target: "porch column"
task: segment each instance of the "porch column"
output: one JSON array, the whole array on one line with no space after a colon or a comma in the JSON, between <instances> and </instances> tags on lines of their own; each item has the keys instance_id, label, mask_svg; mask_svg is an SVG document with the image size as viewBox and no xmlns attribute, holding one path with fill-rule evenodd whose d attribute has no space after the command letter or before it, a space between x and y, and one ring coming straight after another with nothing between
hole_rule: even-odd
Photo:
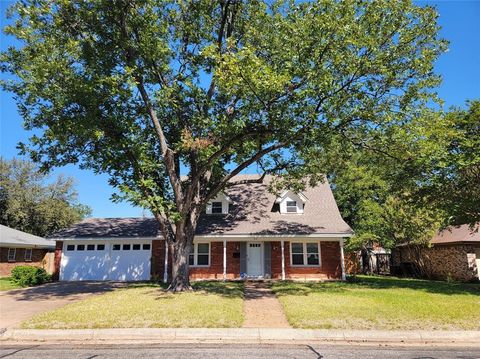
<instances>
[{"instance_id":1,"label":"porch column","mask_svg":"<svg viewBox=\"0 0 480 359\"><path fill-rule=\"evenodd\" d=\"M167 283L168 279L168 244L166 240L165 241L165 252L164 269L163 282L166 283Z\"/></svg>"},{"instance_id":2,"label":"porch column","mask_svg":"<svg viewBox=\"0 0 480 359\"><path fill-rule=\"evenodd\" d=\"M282 240L281 243L281 257L282 275L282 280L285 280L285 264L284 247L284 240Z\"/></svg>"},{"instance_id":3,"label":"porch column","mask_svg":"<svg viewBox=\"0 0 480 359\"><path fill-rule=\"evenodd\" d=\"M226 261L227 243L225 239L224 238L223 245L223 281L226 281Z\"/></svg>"},{"instance_id":4,"label":"porch column","mask_svg":"<svg viewBox=\"0 0 480 359\"><path fill-rule=\"evenodd\" d=\"M341 264L342 280L345 281L346 279L345 269L344 256L344 243L343 238L340 242L340 254Z\"/></svg>"}]
</instances>

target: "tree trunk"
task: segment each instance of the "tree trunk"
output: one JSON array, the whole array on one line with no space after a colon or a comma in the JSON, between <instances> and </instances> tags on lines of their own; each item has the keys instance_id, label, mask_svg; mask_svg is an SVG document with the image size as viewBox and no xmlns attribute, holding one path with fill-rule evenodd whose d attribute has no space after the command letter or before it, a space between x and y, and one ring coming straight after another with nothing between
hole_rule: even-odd
<instances>
[{"instance_id":1,"label":"tree trunk","mask_svg":"<svg viewBox=\"0 0 480 359\"><path fill-rule=\"evenodd\" d=\"M168 288L168 291L177 292L188 291L192 290L189 279L189 255L191 252L193 245L193 234L190 238L183 236L182 238L178 238L178 234L176 240L173 246L172 275L172 280Z\"/></svg>"}]
</instances>

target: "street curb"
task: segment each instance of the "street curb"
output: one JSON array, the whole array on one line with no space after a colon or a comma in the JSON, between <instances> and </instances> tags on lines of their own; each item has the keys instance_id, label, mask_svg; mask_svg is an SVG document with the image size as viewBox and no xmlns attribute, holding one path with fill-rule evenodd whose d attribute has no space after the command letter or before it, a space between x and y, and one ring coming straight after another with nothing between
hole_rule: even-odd
<instances>
[{"instance_id":1,"label":"street curb","mask_svg":"<svg viewBox=\"0 0 480 359\"><path fill-rule=\"evenodd\" d=\"M267 344L302 344L323 343L346 344L352 343L398 345L422 345L427 344L450 345L459 345L480 347L480 331L401 331L323 330L279 328L119 328L117 329L70 329L66 330L58 329L9 329L0 335L0 342L29 342L82 344L99 343L107 344L130 343L210 343L244 343Z\"/></svg>"}]
</instances>

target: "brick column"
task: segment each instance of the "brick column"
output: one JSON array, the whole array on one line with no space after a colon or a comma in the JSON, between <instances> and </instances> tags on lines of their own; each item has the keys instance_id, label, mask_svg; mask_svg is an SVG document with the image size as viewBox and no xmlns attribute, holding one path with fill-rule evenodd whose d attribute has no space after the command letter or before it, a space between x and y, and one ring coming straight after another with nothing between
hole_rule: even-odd
<instances>
[{"instance_id":1,"label":"brick column","mask_svg":"<svg viewBox=\"0 0 480 359\"><path fill-rule=\"evenodd\" d=\"M61 263L62 252L63 248L63 241L56 241L55 251L54 256L54 270L52 274L52 278L54 281L58 281L59 279Z\"/></svg>"}]
</instances>

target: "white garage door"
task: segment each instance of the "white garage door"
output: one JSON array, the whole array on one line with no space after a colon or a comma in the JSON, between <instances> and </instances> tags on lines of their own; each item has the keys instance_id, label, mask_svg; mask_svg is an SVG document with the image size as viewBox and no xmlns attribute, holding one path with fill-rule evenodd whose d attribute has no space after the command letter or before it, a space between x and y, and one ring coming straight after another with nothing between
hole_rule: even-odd
<instances>
[{"instance_id":1,"label":"white garage door","mask_svg":"<svg viewBox=\"0 0 480 359\"><path fill-rule=\"evenodd\" d=\"M64 243L62 255L60 274L60 280L68 281L103 280L126 281L150 280L151 241L123 241L115 242L111 241L95 242L92 241L74 242L69 241Z\"/></svg>"}]
</instances>

